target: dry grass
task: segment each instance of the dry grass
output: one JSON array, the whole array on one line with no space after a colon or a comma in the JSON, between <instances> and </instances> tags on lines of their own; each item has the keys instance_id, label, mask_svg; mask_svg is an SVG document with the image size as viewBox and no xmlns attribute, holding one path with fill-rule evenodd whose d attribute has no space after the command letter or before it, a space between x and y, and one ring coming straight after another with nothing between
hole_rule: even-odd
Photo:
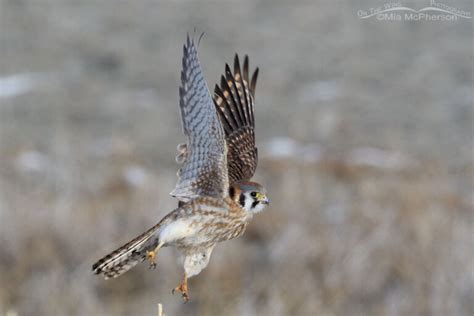
<instances>
[{"instance_id":1,"label":"dry grass","mask_svg":"<svg viewBox=\"0 0 474 316\"><path fill-rule=\"evenodd\" d=\"M181 5L148 1L124 1L119 4L102 1L87 1L76 4L53 1L2 1L0 5L0 77L26 89L0 98L0 315L155 315L158 301L170 315L474 315L473 162L472 24L468 22L396 23L358 20L355 12L367 3L346 5L323 2L300 4L245 4L207 2ZM190 280L191 302L184 304L169 292L181 278L173 250L163 249L155 272L140 266L120 278L106 282L91 273L91 264L99 257L149 227L177 205L168 195L175 183L175 145L182 140L177 101L181 45L186 32L196 27L207 32L200 46L200 57L210 86L219 76L225 62L230 62L235 51L248 54L262 70L257 90L257 135L261 158L256 179L267 186L271 199L270 209L256 218L243 238L217 246L207 270ZM459 9L469 10L469 2L458 2Z\"/></svg>"}]
</instances>

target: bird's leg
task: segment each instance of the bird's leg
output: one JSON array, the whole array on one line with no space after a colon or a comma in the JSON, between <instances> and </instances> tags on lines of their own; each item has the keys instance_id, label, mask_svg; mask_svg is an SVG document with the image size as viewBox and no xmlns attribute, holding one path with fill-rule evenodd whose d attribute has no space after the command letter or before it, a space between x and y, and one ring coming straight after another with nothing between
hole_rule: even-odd
<instances>
[{"instance_id":1,"label":"bird's leg","mask_svg":"<svg viewBox=\"0 0 474 316\"><path fill-rule=\"evenodd\" d=\"M154 250L147 250L146 253L146 258L149 262L150 265L149 266L150 269L155 269L157 265L156 260L157 252L163 245L163 243L161 241Z\"/></svg>"},{"instance_id":2,"label":"bird's leg","mask_svg":"<svg viewBox=\"0 0 474 316\"><path fill-rule=\"evenodd\" d=\"M180 292L185 303L188 301L189 301L188 289L187 282L187 276L185 271L183 279L179 285L172 290L172 293L173 295L176 291Z\"/></svg>"}]
</instances>

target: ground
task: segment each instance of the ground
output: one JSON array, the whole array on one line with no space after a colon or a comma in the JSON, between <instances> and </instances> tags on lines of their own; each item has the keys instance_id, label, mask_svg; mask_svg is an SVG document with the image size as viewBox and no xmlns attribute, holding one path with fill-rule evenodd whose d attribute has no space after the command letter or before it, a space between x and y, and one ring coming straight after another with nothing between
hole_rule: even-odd
<instances>
[{"instance_id":1,"label":"ground","mask_svg":"<svg viewBox=\"0 0 474 316\"><path fill-rule=\"evenodd\" d=\"M331 1L224 2L118 1L1 0L0 11L0 315L156 315L156 303L162 303L168 315L472 315L474 290L473 113L473 19L460 18L455 21L383 21L376 18L360 19L357 12L381 5L382 1L354 1L347 5ZM158 255L156 270L148 270L144 263L120 278L106 281L92 274L91 266L98 258L147 229L177 205L168 194L176 183L175 145L184 141L178 109L178 92L182 47L187 32L206 32L199 46L200 59L211 90L235 53L249 54L251 66L261 67L256 96L257 143L260 159L255 179L267 187L271 203L265 212L257 215L243 238L218 245L206 270L189 281L191 301L185 305L169 292L180 281L181 272L172 250L166 248ZM474 12L470 1L449 1L448 5L466 11ZM418 10L429 5L429 0L403 3Z\"/></svg>"}]
</instances>

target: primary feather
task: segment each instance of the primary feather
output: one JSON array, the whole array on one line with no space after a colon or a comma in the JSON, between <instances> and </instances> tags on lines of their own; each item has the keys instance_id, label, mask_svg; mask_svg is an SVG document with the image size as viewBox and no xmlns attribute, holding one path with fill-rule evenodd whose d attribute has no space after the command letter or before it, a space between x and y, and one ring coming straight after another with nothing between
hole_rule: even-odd
<instances>
[{"instance_id":1,"label":"primary feather","mask_svg":"<svg viewBox=\"0 0 474 316\"><path fill-rule=\"evenodd\" d=\"M224 128L228 150L227 157L229 181L231 184L241 181L247 181L251 179L256 170L258 157L257 149L255 145L254 120L254 101L255 91L258 74L258 68L254 71L251 81L249 81L249 63L248 56L244 57L243 71L242 71L238 55L235 54L233 74L228 64L225 67L225 74L221 78L221 84L215 86L214 95L214 101L215 107Z\"/></svg>"}]
</instances>

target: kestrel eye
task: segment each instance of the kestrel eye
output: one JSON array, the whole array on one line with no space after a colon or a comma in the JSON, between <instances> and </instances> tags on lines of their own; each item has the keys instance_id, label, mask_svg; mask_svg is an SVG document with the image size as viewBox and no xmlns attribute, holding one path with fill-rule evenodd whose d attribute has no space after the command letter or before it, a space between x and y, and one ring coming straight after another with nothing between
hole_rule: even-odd
<instances>
[{"instance_id":1,"label":"kestrel eye","mask_svg":"<svg viewBox=\"0 0 474 316\"><path fill-rule=\"evenodd\" d=\"M254 197L258 196L257 195L257 193L255 192L251 192L251 196Z\"/></svg>"}]
</instances>

